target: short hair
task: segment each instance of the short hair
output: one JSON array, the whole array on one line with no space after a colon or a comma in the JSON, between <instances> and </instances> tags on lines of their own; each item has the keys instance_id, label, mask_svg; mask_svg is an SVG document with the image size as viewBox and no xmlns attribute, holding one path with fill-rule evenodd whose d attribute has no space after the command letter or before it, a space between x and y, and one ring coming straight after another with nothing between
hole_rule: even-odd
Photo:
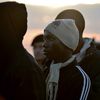
<instances>
[{"instance_id":1,"label":"short hair","mask_svg":"<svg viewBox=\"0 0 100 100\"><path fill-rule=\"evenodd\" d=\"M65 10L61 12L57 15L55 19L71 19L75 20L75 23L78 29L81 36L82 36L85 26L85 20L81 12L77 10L73 9L69 9Z\"/></svg>"},{"instance_id":2,"label":"short hair","mask_svg":"<svg viewBox=\"0 0 100 100\"><path fill-rule=\"evenodd\" d=\"M43 35L41 34L39 35L37 35L33 40L31 44L31 46L34 46L35 43L41 42L45 41L43 39Z\"/></svg>"}]
</instances>

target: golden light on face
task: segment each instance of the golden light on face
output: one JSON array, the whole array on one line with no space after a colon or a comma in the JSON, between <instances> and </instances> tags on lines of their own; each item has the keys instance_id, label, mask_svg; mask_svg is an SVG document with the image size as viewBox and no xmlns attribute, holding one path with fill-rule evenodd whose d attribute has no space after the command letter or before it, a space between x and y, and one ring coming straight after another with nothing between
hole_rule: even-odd
<instances>
[{"instance_id":1,"label":"golden light on face","mask_svg":"<svg viewBox=\"0 0 100 100\"><path fill-rule=\"evenodd\" d=\"M48 6L56 8L54 7L60 7L68 5L72 5L81 4L91 4L100 3L100 0L15 0L15 1L28 4L35 5L37 5ZM12 1L13 0L11 0L11 1Z\"/></svg>"}]
</instances>

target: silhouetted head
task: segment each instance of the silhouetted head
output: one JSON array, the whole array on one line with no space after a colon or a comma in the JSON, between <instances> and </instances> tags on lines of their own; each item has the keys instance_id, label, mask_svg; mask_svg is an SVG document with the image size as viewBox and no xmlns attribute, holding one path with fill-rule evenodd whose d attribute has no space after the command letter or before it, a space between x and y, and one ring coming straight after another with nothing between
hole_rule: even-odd
<instances>
[{"instance_id":1,"label":"silhouetted head","mask_svg":"<svg viewBox=\"0 0 100 100\"><path fill-rule=\"evenodd\" d=\"M23 40L23 36L25 35L27 28L27 13L25 5L20 3L14 2L2 2L4 3L0 3L0 36L4 34L5 37L3 37L8 39L6 40L12 40L12 43L14 39L16 40L17 38L17 41L21 41Z\"/></svg>"},{"instance_id":2,"label":"silhouetted head","mask_svg":"<svg viewBox=\"0 0 100 100\"><path fill-rule=\"evenodd\" d=\"M73 9L67 9L69 10L65 10L59 13L55 19L71 19L75 20L75 23L79 31L81 38L85 27L85 20L82 14L82 13L77 10Z\"/></svg>"},{"instance_id":3,"label":"silhouetted head","mask_svg":"<svg viewBox=\"0 0 100 100\"><path fill-rule=\"evenodd\" d=\"M39 34L41 35L37 35L33 40L31 44L31 46L34 46L34 44L39 42L43 42L43 34Z\"/></svg>"},{"instance_id":4,"label":"silhouetted head","mask_svg":"<svg viewBox=\"0 0 100 100\"><path fill-rule=\"evenodd\" d=\"M22 48L22 44L23 36L25 35L27 28L27 13L25 5L20 3L14 2L4 2L0 3L0 51L1 55L5 55L3 54L8 55L8 53L11 57L12 55L12 53L18 51L18 48L19 50L21 46Z\"/></svg>"}]
</instances>

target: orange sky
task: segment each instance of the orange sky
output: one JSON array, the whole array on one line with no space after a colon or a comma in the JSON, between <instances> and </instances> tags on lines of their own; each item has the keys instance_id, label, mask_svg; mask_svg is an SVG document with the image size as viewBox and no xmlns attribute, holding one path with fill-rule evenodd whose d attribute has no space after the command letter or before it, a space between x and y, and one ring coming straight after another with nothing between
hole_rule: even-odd
<instances>
[{"instance_id":1,"label":"orange sky","mask_svg":"<svg viewBox=\"0 0 100 100\"><path fill-rule=\"evenodd\" d=\"M93 34L85 33L84 33L83 37L88 37L93 38L97 41L95 42L100 42L100 34L92 33Z\"/></svg>"}]
</instances>

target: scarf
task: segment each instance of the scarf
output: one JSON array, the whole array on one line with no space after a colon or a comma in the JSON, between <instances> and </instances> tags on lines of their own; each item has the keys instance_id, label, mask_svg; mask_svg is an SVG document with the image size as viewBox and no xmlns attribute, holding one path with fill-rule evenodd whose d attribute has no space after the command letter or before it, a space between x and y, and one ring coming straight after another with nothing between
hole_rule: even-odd
<instances>
[{"instance_id":1,"label":"scarf","mask_svg":"<svg viewBox=\"0 0 100 100\"><path fill-rule=\"evenodd\" d=\"M76 55L76 59L78 63L85 57L86 51L91 45L91 42L94 40L90 39L85 39L84 42L84 44L82 48L79 53L75 54Z\"/></svg>"},{"instance_id":2,"label":"scarf","mask_svg":"<svg viewBox=\"0 0 100 100\"><path fill-rule=\"evenodd\" d=\"M58 88L59 74L61 68L66 66L70 64L75 58L75 56L72 56L70 59L63 63L59 63L55 64L52 62L50 66L50 71L47 78L47 100L56 100L56 96Z\"/></svg>"},{"instance_id":3,"label":"scarf","mask_svg":"<svg viewBox=\"0 0 100 100\"><path fill-rule=\"evenodd\" d=\"M55 64L52 62L50 66L50 71L47 78L46 83L47 81L47 93L46 100L56 100L56 96L58 88L59 75L60 69L64 67L69 65L75 58L77 56L73 55L70 59L63 63L59 63ZM85 72L80 66L76 66L76 67L80 72L83 78L83 87L81 92L80 99L78 100L87 100L88 95L90 90L91 85L91 81L89 77Z\"/></svg>"}]
</instances>

